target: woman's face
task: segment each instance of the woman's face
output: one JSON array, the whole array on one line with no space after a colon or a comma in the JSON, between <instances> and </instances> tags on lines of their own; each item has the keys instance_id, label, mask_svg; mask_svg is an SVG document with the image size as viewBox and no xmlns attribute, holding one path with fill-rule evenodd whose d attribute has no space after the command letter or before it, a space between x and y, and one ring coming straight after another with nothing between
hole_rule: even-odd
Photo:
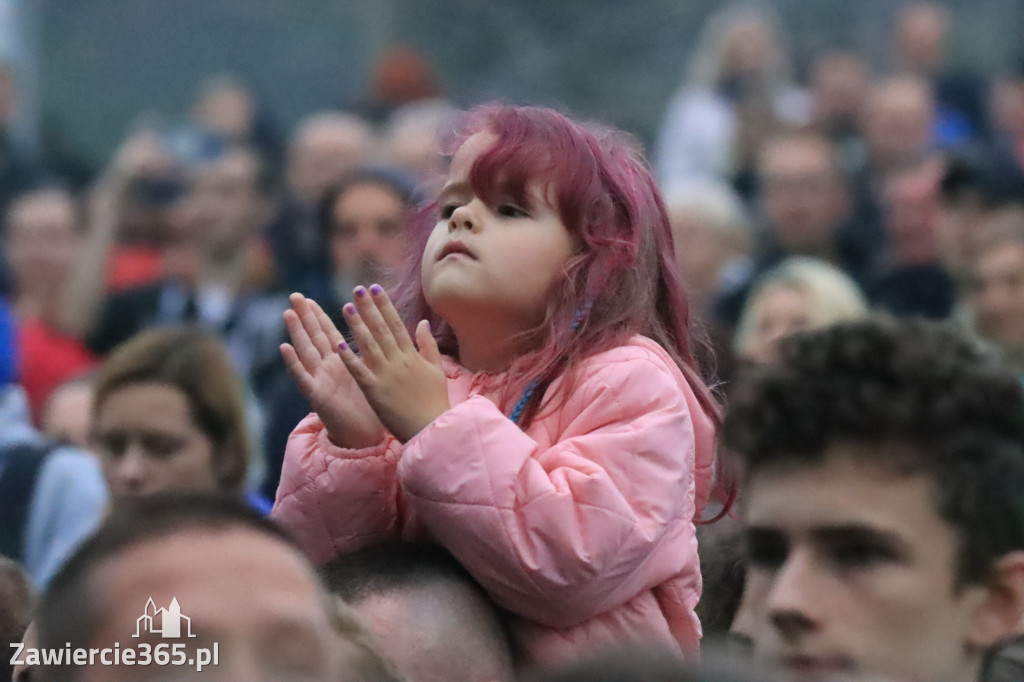
<instances>
[{"instance_id":1,"label":"woman's face","mask_svg":"<svg viewBox=\"0 0 1024 682\"><path fill-rule=\"evenodd\" d=\"M92 432L92 447L99 457L112 498L116 500L173 491L216 491L219 487L215 466L213 444L195 422L186 395L173 385L154 382L126 384L113 391L98 408Z\"/></svg>"},{"instance_id":2,"label":"woman's face","mask_svg":"<svg viewBox=\"0 0 1024 682\"><path fill-rule=\"evenodd\" d=\"M792 286L783 285L768 288L754 301L755 311L754 329L747 349L744 354L746 358L760 364L769 364L777 360L779 342L790 334L809 328L812 324L813 299L808 293Z\"/></svg>"}]
</instances>

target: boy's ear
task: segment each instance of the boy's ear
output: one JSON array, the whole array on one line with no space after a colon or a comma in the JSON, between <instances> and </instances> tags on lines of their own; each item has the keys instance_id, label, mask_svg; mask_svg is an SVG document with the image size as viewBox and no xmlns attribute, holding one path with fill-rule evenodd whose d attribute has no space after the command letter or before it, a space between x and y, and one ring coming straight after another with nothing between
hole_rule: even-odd
<instances>
[{"instance_id":1,"label":"boy's ear","mask_svg":"<svg viewBox=\"0 0 1024 682\"><path fill-rule=\"evenodd\" d=\"M1016 633L1021 632L1024 625L1024 551L1014 551L1005 555L995 563L991 577L982 587L986 594L974 611L971 630L966 641L969 645L979 648L986 648Z\"/></svg>"}]
</instances>

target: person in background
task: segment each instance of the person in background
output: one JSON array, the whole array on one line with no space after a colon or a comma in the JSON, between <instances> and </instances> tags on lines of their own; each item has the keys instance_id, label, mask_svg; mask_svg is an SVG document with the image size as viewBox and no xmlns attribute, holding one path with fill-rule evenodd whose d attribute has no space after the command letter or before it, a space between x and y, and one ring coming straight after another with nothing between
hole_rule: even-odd
<instances>
[{"instance_id":1,"label":"person in background","mask_svg":"<svg viewBox=\"0 0 1024 682\"><path fill-rule=\"evenodd\" d=\"M732 326L723 322L714 312L714 303L745 285L750 275L753 240L752 226L746 210L738 195L723 181L692 181L666 191L665 200L672 231L675 254L681 280L688 294L691 318L706 329L714 358L708 358L708 366L714 366L719 381L728 382L734 368L734 358L731 350Z\"/></svg>"},{"instance_id":2,"label":"person in background","mask_svg":"<svg viewBox=\"0 0 1024 682\"><path fill-rule=\"evenodd\" d=\"M412 173L418 184L425 185L438 182L444 175L446 159L442 151L453 133L459 111L449 104L440 100L407 104L397 109L389 116L381 135L381 157L383 161L402 167Z\"/></svg>"},{"instance_id":3,"label":"person in background","mask_svg":"<svg viewBox=\"0 0 1024 682\"><path fill-rule=\"evenodd\" d=\"M846 175L851 175L864 164L864 143L860 133L859 118L861 109L869 88L871 76L870 68L864 56L852 51L832 50L820 55L813 63L810 92L811 108L809 127L826 136L838 150L841 165Z\"/></svg>"},{"instance_id":4,"label":"person in background","mask_svg":"<svg viewBox=\"0 0 1024 682\"><path fill-rule=\"evenodd\" d=\"M458 562L440 546L407 543L383 545L340 556L319 569L329 591L343 600L361 619L372 633L377 647L408 682L511 682L514 678L513 656L502 616L480 587Z\"/></svg>"},{"instance_id":5,"label":"person in background","mask_svg":"<svg viewBox=\"0 0 1024 682\"><path fill-rule=\"evenodd\" d=\"M735 326L750 289L759 276L789 256L814 257L834 264L857 281L864 277L881 243L881 239L862 230L862 226L851 223L851 194L836 151L827 138L816 132L792 132L771 138L764 145L758 158L757 177L759 205L763 212L760 228L755 232L755 247L752 258L753 264L746 279L721 295L715 302L715 315L731 328Z\"/></svg>"},{"instance_id":6,"label":"person in background","mask_svg":"<svg viewBox=\"0 0 1024 682\"><path fill-rule=\"evenodd\" d=\"M266 237L274 258L274 267L282 287L287 290L302 292L310 296L324 296L329 286L329 263L317 219L317 210L327 190L340 181L346 173L373 160L376 155L376 134L368 123L353 114L323 112L309 116L298 124L287 150L285 191L266 230Z\"/></svg>"},{"instance_id":7,"label":"person in background","mask_svg":"<svg viewBox=\"0 0 1024 682\"><path fill-rule=\"evenodd\" d=\"M67 191L54 188L37 190L16 198L10 203L6 219L4 250L9 268L11 288L10 300L18 320L18 365L20 381L28 396L34 423L39 423L44 405L51 392L68 378L94 367L96 360L94 356L77 338L60 328L60 315L72 271L81 246L82 223L77 202Z\"/></svg>"},{"instance_id":8,"label":"person in background","mask_svg":"<svg viewBox=\"0 0 1024 682\"><path fill-rule=\"evenodd\" d=\"M69 379L52 391L43 409L40 426L41 431L49 438L55 442L73 445L83 449L89 449L95 374L90 372Z\"/></svg>"},{"instance_id":9,"label":"person in background","mask_svg":"<svg viewBox=\"0 0 1024 682\"><path fill-rule=\"evenodd\" d=\"M392 682L380 657L352 635L357 626L329 600L312 566L281 529L231 498L178 494L139 499L115 509L97 533L77 552L41 597L37 615L39 649L114 649L115 642L121 644L121 665L102 665L98 658L83 665L44 662L37 679L74 682L185 679L317 682L341 680L348 682ZM168 643L159 633L138 629L149 603L155 611L177 604L185 658L194 662L176 666L124 664L125 650ZM207 667L198 672L199 648L207 649ZM214 644L218 654L217 666L211 665Z\"/></svg>"},{"instance_id":10,"label":"person in background","mask_svg":"<svg viewBox=\"0 0 1024 682\"><path fill-rule=\"evenodd\" d=\"M885 184L891 176L922 163L933 152L933 130L936 106L934 93L928 81L917 76L904 75L888 77L872 84L864 101L859 121L865 150L864 165L853 175L853 220L860 230L867 232L878 252L884 242L883 199Z\"/></svg>"},{"instance_id":11,"label":"person in background","mask_svg":"<svg viewBox=\"0 0 1024 682\"><path fill-rule=\"evenodd\" d=\"M785 338L798 331L823 327L842 321L865 317L869 313L867 300L854 281L839 270L823 261L804 257L794 257L784 261L764 274L757 282L740 317L734 341L734 351L741 360L758 364L767 364L777 361L779 343Z\"/></svg>"},{"instance_id":12,"label":"person in background","mask_svg":"<svg viewBox=\"0 0 1024 682\"><path fill-rule=\"evenodd\" d=\"M874 308L902 317L919 316L934 319L944 319L953 312L956 301L956 283L942 262L940 229L942 217L939 195L944 163L936 157L893 173L886 178L882 192L882 215L886 238L885 250L877 256L870 276L864 284L865 291Z\"/></svg>"},{"instance_id":13,"label":"person in background","mask_svg":"<svg viewBox=\"0 0 1024 682\"><path fill-rule=\"evenodd\" d=\"M966 298L966 311L977 333L1000 347L1024 379L1024 209L1014 213L1004 215L999 226L989 226L989 238L979 249L970 271L968 294Z\"/></svg>"},{"instance_id":14,"label":"person in background","mask_svg":"<svg viewBox=\"0 0 1024 682\"><path fill-rule=\"evenodd\" d=\"M217 338L191 327L149 329L116 349L99 369L95 381L92 415L91 445L101 464L115 507L140 497L171 491L201 491L246 500L255 508L267 513L270 504L255 493L246 493L246 472L249 465L249 445L246 427L242 386L222 343Z\"/></svg>"},{"instance_id":15,"label":"person in background","mask_svg":"<svg viewBox=\"0 0 1024 682\"><path fill-rule=\"evenodd\" d=\"M221 74L207 78L200 88L199 96L190 110L190 118L198 127L200 131L211 133L219 137L228 147L253 150L257 154L272 176L276 176L281 158L281 142L268 114L260 107L253 90L238 78L228 74Z\"/></svg>"},{"instance_id":16,"label":"person in background","mask_svg":"<svg viewBox=\"0 0 1024 682\"><path fill-rule=\"evenodd\" d=\"M746 592L744 598L758 661L780 664L791 678L809 680L913 679L976 682L984 653L1020 628L1024 605L1024 384L990 347L951 325L881 318L844 323L795 335L781 343L778 362L743 377L731 387L723 443L744 460L746 481L740 514L745 527Z\"/></svg>"},{"instance_id":17,"label":"person in background","mask_svg":"<svg viewBox=\"0 0 1024 682\"><path fill-rule=\"evenodd\" d=\"M962 295L971 287L971 271L979 249L989 238L991 229L1006 221L999 216L1007 216L1012 222L1012 215L1024 208L1024 169L1017 167L1013 161L978 146L958 151L948 157L939 185L939 219L938 242L941 261Z\"/></svg>"},{"instance_id":18,"label":"person in background","mask_svg":"<svg viewBox=\"0 0 1024 682\"><path fill-rule=\"evenodd\" d=\"M748 4L730 3L710 17L704 25L684 83L670 101L653 153L653 162L661 186L668 187L696 179L718 179L745 185L744 175L752 168L760 141L782 124L797 125L807 122L809 106L806 95L791 82L790 68L777 18L762 8Z\"/></svg>"},{"instance_id":19,"label":"person in background","mask_svg":"<svg viewBox=\"0 0 1024 682\"><path fill-rule=\"evenodd\" d=\"M935 144L940 147L950 148L986 139L989 135L989 124L985 104L987 85L986 80L978 74L962 66L951 64L948 55L950 29L954 26L949 5L938 2L916 0L902 3L897 10L893 25L892 44L894 74L911 76L924 79L935 93L935 115L932 133Z\"/></svg>"},{"instance_id":20,"label":"person in background","mask_svg":"<svg viewBox=\"0 0 1024 682\"><path fill-rule=\"evenodd\" d=\"M99 522L107 506L107 493L99 465L91 454L72 447L55 445L47 440L32 426L26 393L16 382L16 373L5 376L0 386L0 554L18 560L36 586L44 585L76 547ZM0 319L2 321L4 304L0 301ZM11 352L4 357L15 357Z\"/></svg>"},{"instance_id":21,"label":"person in background","mask_svg":"<svg viewBox=\"0 0 1024 682\"><path fill-rule=\"evenodd\" d=\"M348 173L338 184L328 188L317 213L323 242L326 246L331 268L330 287L321 300L322 306L343 335L349 335L341 310L349 300L353 289L359 282L382 282L386 287L395 281L395 274L408 256L406 224L418 199L414 187L414 180L397 168L365 166ZM261 486L262 493L271 500L275 496L288 437L297 424L312 411L312 407L283 368L271 382L266 403L266 427L264 437L266 460L266 476Z\"/></svg>"},{"instance_id":22,"label":"person in background","mask_svg":"<svg viewBox=\"0 0 1024 682\"><path fill-rule=\"evenodd\" d=\"M1015 66L1003 70L993 81L989 95L989 112L996 146L1015 162L1019 168L1024 169L1024 56Z\"/></svg>"},{"instance_id":23,"label":"person in background","mask_svg":"<svg viewBox=\"0 0 1024 682\"><path fill-rule=\"evenodd\" d=\"M688 292L691 314L706 320L711 314L712 304L723 292L731 289L746 278L750 267L750 257L753 245L753 230L748 214L738 195L726 184L716 181L690 183L665 190L665 201L672 229L675 256L682 282Z\"/></svg>"},{"instance_id":24,"label":"person in background","mask_svg":"<svg viewBox=\"0 0 1024 682\"><path fill-rule=\"evenodd\" d=\"M373 65L369 78L369 92L366 100L356 107L370 121L376 125L384 124L398 111L405 107L444 102L444 89L435 66L424 52L411 45L398 45L385 49Z\"/></svg>"},{"instance_id":25,"label":"person in background","mask_svg":"<svg viewBox=\"0 0 1024 682\"><path fill-rule=\"evenodd\" d=\"M87 339L109 298L122 292L157 285L161 280L179 275L173 263L183 259L168 254L192 253L173 217L184 190L183 168L165 145L157 130L147 124L129 135L93 187L88 201L87 226L70 272L57 319L57 326L64 332L78 339Z\"/></svg>"}]
</instances>

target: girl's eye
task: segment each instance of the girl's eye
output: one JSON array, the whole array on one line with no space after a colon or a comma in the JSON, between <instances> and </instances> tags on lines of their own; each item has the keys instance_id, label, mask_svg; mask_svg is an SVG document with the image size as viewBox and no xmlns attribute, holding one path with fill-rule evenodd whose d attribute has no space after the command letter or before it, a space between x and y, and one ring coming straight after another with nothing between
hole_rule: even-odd
<instances>
[{"instance_id":1,"label":"girl's eye","mask_svg":"<svg viewBox=\"0 0 1024 682\"><path fill-rule=\"evenodd\" d=\"M504 204L498 207L498 214L504 217L513 218L527 217L527 213L517 206L510 204Z\"/></svg>"},{"instance_id":2,"label":"girl's eye","mask_svg":"<svg viewBox=\"0 0 1024 682\"><path fill-rule=\"evenodd\" d=\"M450 203L441 207L440 214L443 219L450 219L454 212L459 206L458 204Z\"/></svg>"}]
</instances>

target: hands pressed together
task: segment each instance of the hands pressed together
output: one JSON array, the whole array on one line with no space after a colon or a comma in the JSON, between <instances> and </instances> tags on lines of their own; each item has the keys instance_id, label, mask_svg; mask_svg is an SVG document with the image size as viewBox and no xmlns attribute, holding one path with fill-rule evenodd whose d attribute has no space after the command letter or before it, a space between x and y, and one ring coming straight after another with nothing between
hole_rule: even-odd
<instances>
[{"instance_id":1,"label":"hands pressed together","mask_svg":"<svg viewBox=\"0 0 1024 682\"><path fill-rule=\"evenodd\" d=\"M387 430L401 442L406 442L450 407L445 376L440 363L440 352L425 319L415 329L415 345L386 293L379 285L357 287L354 292L354 303L345 304L343 312L359 354L355 353L317 303L298 294L291 295L292 308L283 314L292 344L282 344L281 351L288 371L324 424L333 443L342 447L359 448L379 443Z\"/></svg>"}]
</instances>

